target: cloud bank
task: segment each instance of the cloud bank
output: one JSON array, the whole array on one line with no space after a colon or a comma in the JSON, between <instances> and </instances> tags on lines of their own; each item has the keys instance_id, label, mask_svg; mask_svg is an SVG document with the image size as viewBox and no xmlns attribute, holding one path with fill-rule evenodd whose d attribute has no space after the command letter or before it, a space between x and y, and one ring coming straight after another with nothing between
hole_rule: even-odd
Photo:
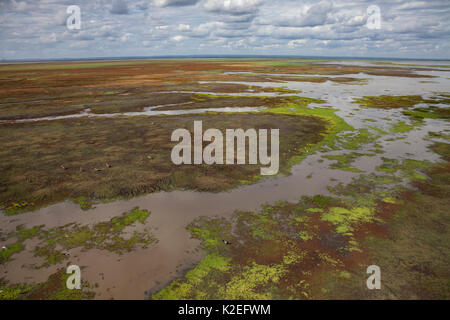
<instances>
[{"instance_id":1,"label":"cloud bank","mask_svg":"<svg viewBox=\"0 0 450 320\"><path fill-rule=\"evenodd\" d=\"M364 0L321 1L267 0L79 0L77 4L81 10L81 30L69 30L66 25L68 6L73 5L73 1L59 0L0 0L0 59L36 59L171 55L221 54L329 56L427 58L450 59L450 2L446 0L413 1L403 0L381 0L376 3ZM369 28L367 8L375 4L380 8L381 22L379 29Z\"/></svg>"}]
</instances>

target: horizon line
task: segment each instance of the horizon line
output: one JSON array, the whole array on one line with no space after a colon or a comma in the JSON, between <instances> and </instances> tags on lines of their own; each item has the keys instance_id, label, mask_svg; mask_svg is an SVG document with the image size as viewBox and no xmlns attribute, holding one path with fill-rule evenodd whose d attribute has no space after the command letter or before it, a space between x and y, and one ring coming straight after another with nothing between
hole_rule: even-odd
<instances>
[{"instance_id":1,"label":"horizon line","mask_svg":"<svg viewBox=\"0 0 450 320\"><path fill-rule=\"evenodd\" d=\"M205 55L165 55L143 56L130 56L108 57L98 57L76 58L52 58L34 59L30 58L24 59L0 59L0 63L17 62L49 62L72 61L76 61L123 60L169 59L182 59L191 58L196 59L219 58L239 59L240 58L265 58L280 59L287 58L294 59L298 58L307 59L338 59L361 60L398 60L421 61L450 61L450 58L409 58L387 57L365 57L357 56L359 57L351 56L316 56L294 55L263 55L241 54L232 54L228 55L218 54L209 54Z\"/></svg>"}]
</instances>

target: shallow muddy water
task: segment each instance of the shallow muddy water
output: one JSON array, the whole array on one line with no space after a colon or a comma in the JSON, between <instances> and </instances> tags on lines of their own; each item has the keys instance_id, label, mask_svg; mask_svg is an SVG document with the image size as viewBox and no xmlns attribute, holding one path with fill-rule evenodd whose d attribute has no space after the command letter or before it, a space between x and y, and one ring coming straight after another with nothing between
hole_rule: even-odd
<instances>
[{"instance_id":1,"label":"shallow muddy water","mask_svg":"<svg viewBox=\"0 0 450 320\"><path fill-rule=\"evenodd\" d=\"M319 153L309 156L300 164L293 166L289 176L270 177L254 185L245 185L227 192L213 193L204 193L189 191L160 192L131 199L96 205L93 209L84 211L76 204L68 201L49 206L36 211L13 216L0 215L0 233L7 234L20 225L30 227L44 224L48 228L60 226L74 222L84 225L90 225L110 219L138 206L152 212L145 224L130 227L130 231L148 228L159 241L145 249L138 249L122 255L96 249L85 251L77 249L70 250L69 263L87 267L82 270L82 278L93 284L98 283L99 287L95 290L99 299L145 299L148 294L163 287L201 259L203 253L199 249L199 241L192 238L185 227L199 216L218 216L231 217L235 210L256 210L264 203L272 204L277 200L297 202L301 197L328 193L327 187L349 182L360 174L330 168L332 161L320 158L324 155L334 155L342 152ZM231 83L250 84L265 87L285 87L289 89L302 91L299 96L326 100L325 105L337 109L336 114L357 129L376 127L388 132L393 123L400 121L410 122L399 110L364 109L353 103L355 98L366 96L391 95L421 95L431 97L437 92L448 92L450 85L450 72L436 71L420 72L438 77L431 79L434 83L421 83L424 78L382 77L363 74L351 76L369 80L367 84L359 85L340 84L328 81L324 83L294 82L276 83L235 82ZM442 131L450 128L445 120L426 120L424 124L404 134L388 133L376 141L382 148L383 154L358 158L352 165L367 174L374 172L376 167L382 163L381 157L438 161L439 157L426 148L431 142L425 139L430 131ZM15 256L13 261L0 266L0 275L11 283L44 281L56 270L56 266L37 270L32 266L40 261L30 251L36 243L27 242L27 249ZM88 111L76 115L20 120L15 122L41 121L85 117L149 116L164 114L171 115L212 111L219 112L257 111L261 108L221 108L161 111L153 110L163 106L154 106L139 112L108 114L93 114ZM265 94L247 92L238 95L278 95L277 93ZM356 152L364 152L373 146L369 145ZM311 107L321 107L312 103Z\"/></svg>"},{"instance_id":2,"label":"shallow muddy water","mask_svg":"<svg viewBox=\"0 0 450 320\"><path fill-rule=\"evenodd\" d=\"M192 191L184 191L162 192L139 197L129 200L96 205L92 210L84 211L75 203L65 202L50 206L37 211L10 217L0 216L1 232L13 231L19 224L28 227L44 224L48 228L64 225L73 222L89 225L112 218L137 206L152 212L146 224L159 242L146 249L141 249L122 255L117 255L106 251L92 250L84 252L77 250L70 250L70 262L82 266L88 266L83 274L90 283L100 283L100 298L110 298L139 299L144 298L144 292L159 284L169 282L176 273L178 264L183 269L199 260L201 253L195 251L199 244L197 240L191 239L186 226L198 216L231 216L234 210L255 210L265 203L273 203L278 200L298 201L302 195L327 194L326 185L335 185L338 181L349 182L356 174L329 169L327 160L317 166L318 155L313 155L305 160L302 164L293 168L291 176L282 176L275 178L269 178L258 184L241 187L228 192L214 193L204 193ZM22 282L25 276L30 281L44 281L55 269L35 270L28 268L17 268L17 264L8 264L4 270L0 269L0 276L5 275L11 282ZM34 262L32 256L26 256L29 264ZM136 276L139 274L146 274L144 278ZM330 181L331 176L337 181ZM305 178L311 174L311 179ZM102 280L100 273L104 274Z\"/></svg>"},{"instance_id":3,"label":"shallow muddy water","mask_svg":"<svg viewBox=\"0 0 450 320\"><path fill-rule=\"evenodd\" d=\"M145 107L143 111L116 113L108 113L104 114L92 113L90 109L85 109L80 113L68 115L24 119L12 120L0 120L0 123L21 123L45 121L50 121L68 119L81 118L85 117L92 118L109 118L122 117L145 116L170 115L195 114L199 114L209 112L222 112L226 113L233 112L253 112L261 110L265 108L257 107L238 107L234 108L230 107L220 108L210 108L178 110L155 110L155 109L172 106L181 106L186 104L169 104L167 105L162 105L149 107Z\"/></svg>"}]
</instances>

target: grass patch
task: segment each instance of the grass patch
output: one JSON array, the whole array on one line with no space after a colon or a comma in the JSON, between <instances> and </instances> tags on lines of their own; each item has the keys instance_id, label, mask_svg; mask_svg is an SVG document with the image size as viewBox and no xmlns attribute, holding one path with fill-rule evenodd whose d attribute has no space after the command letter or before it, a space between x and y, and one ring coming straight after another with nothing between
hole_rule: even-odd
<instances>
[{"instance_id":1,"label":"grass patch","mask_svg":"<svg viewBox=\"0 0 450 320\"><path fill-rule=\"evenodd\" d=\"M368 154L363 154L355 152L351 152L353 153L349 153L338 155L328 155L322 156L325 158L331 160L336 160L336 163L331 164L330 168L336 169L353 172L360 172L362 171L356 168L352 167L351 168L351 163L359 157L367 155Z\"/></svg>"},{"instance_id":2,"label":"grass patch","mask_svg":"<svg viewBox=\"0 0 450 320\"><path fill-rule=\"evenodd\" d=\"M50 276L46 282L33 285L21 284L7 285L0 280L0 300L81 300L92 299L95 295L95 293L91 291L92 287L88 282L82 280L81 289L75 289L71 290L66 287L67 280L70 274L66 274L65 269L58 269L58 271Z\"/></svg>"},{"instance_id":3,"label":"grass patch","mask_svg":"<svg viewBox=\"0 0 450 320\"><path fill-rule=\"evenodd\" d=\"M24 248L23 242L27 239L35 238L39 240L39 244L33 250L36 256L43 257L46 261L39 267L44 267L62 262L67 256L64 251L79 247L86 249L90 249L94 248L103 250L107 250L119 254L130 251L138 245L146 247L156 241L152 235L146 232L135 232L129 237L124 237L123 232L125 228L132 225L137 222L144 223L151 213L146 210L139 210L139 208L135 208L117 217L115 217L108 221L98 223L91 227L74 224L70 224L60 227L56 227L49 229L44 229L44 226L38 226L28 229L19 226L16 231L7 236L17 238L16 243L7 246L7 250L0 251L0 263L5 263L10 260L11 256L15 253L22 251Z\"/></svg>"},{"instance_id":4,"label":"grass patch","mask_svg":"<svg viewBox=\"0 0 450 320\"><path fill-rule=\"evenodd\" d=\"M92 204L101 201L120 198L129 198L140 195L165 190L184 189L217 192L239 186L242 180L252 184L259 180L260 165L241 165L237 166L215 165L174 165L170 158L172 148L176 143L170 141L172 131L178 128L185 128L193 132L193 124L195 120L203 120L203 128L216 128L224 132L228 128L280 129L280 172L289 172L292 157L301 157L309 148L322 140L328 124L320 117L262 113L186 115L180 116L140 117L104 119L81 119L0 126L0 144L2 148L0 155L0 206L10 215L32 210L65 199L74 199L84 209L90 208Z\"/></svg>"},{"instance_id":5,"label":"grass patch","mask_svg":"<svg viewBox=\"0 0 450 320\"><path fill-rule=\"evenodd\" d=\"M356 98L354 102L358 104L363 107L372 108L388 109L403 108L408 108L420 103L424 102L424 100L421 96L417 95L407 96L392 96L385 95L381 96L366 96L362 98Z\"/></svg>"}]
</instances>

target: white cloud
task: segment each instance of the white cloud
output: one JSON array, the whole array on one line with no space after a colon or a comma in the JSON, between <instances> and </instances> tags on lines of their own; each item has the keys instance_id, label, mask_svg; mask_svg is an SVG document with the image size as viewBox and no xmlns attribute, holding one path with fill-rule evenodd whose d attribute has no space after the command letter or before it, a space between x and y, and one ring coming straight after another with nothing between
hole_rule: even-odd
<instances>
[{"instance_id":1,"label":"white cloud","mask_svg":"<svg viewBox=\"0 0 450 320\"><path fill-rule=\"evenodd\" d=\"M76 0L81 9L81 30L68 30L65 25L67 17L66 10L68 3L64 0L0 0L0 29L1 37L0 58L13 58L79 57L100 56L187 54L292 54L293 50L300 55L350 55L365 50L371 56L394 56L450 58L450 45L448 38L450 31L450 4L448 0L397 0L393 1L381 0L376 4L381 7L382 25L381 30L370 30L366 27L367 15L366 8L374 2L367 0L318 1L310 0L121 0ZM174 50L175 42L179 46Z\"/></svg>"},{"instance_id":2,"label":"white cloud","mask_svg":"<svg viewBox=\"0 0 450 320\"><path fill-rule=\"evenodd\" d=\"M256 12L260 4L262 4L262 0L207 0L204 4L204 8L208 11L215 12L230 14L239 14L237 15Z\"/></svg>"},{"instance_id":3,"label":"white cloud","mask_svg":"<svg viewBox=\"0 0 450 320\"><path fill-rule=\"evenodd\" d=\"M329 14L333 11L333 4L327 1L323 1L312 5L306 5L300 8L296 9L288 10L282 13L276 21L276 24L280 26L308 27L320 26L326 24L328 19Z\"/></svg>"},{"instance_id":4,"label":"white cloud","mask_svg":"<svg viewBox=\"0 0 450 320\"><path fill-rule=\"evenodd\" d=\"M171 39L178 42L183 40L184 38L184 37L180 35L177 35L171 38Z\"/></svg>"},{"instance_id":5,"label":"white cloud","mask_svg":"<svg viewBox=\"0 0 450 320\"><path fill-rule=\"evenodd\" d=\"M178 31L187 31L191 30L191 29L190 25L186 24L179 24L177 28Z\"/></svg>"},{"instance_id":6,"label":"white cloud","mask_svg":"<svg viewBox=\"0 0 450 320\"><path fill-rule=\"evenodd\" d=\"M400 10L404 9L415 9L428 7L430 4L426 2L420 1L412 1L405 3L404 3L395 8Z\"/></svg>"},{"instance_id":7,"label":"white cloud","mask_svg":"<svg viewBox=\"0 0 450 320\"><path fill-rule=\"evenodd\" d=\"M57 42L57 36L54 32L50 34L45 36L41 36L40 38L40 42L46 44L53 43Z\"/></svg>"},{"instance_id":8,"label":"white cloud","mask_svg":"<svg viewBox=\"0 0 450 320\"><path fill-rule=\"evenodd\" d=\"M225 23L216 21L214 21L205 23L199 25L193 29L192 34L194 36L206 36L210 34L213 30L216 30L221 27L225 26Z\"/></svg>"}]
</instances>

